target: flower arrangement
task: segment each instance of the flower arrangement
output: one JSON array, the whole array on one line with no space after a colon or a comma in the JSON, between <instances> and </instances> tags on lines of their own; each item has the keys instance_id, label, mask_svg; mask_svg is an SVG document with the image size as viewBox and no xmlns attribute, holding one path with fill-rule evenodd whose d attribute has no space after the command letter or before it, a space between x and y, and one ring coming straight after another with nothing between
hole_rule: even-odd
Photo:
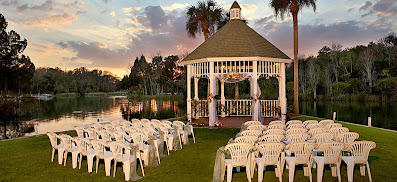
<instances>
[{"instance_id":1,"label":"flower arrangement","mask_svg":"<svg viewBox=\"0 0 397 182\"><path fill-rule=\"evenodd\" d=\"M256 102L260 96L258 95L260 94L254 94L253 97L254 102Z\"/></svg>"},{"instance_id":2,"label":"flower arrangement","mask_svg":"<svg viewBox=\"0 0 397 182\"><path fill-rule=\"evenodd\" d=\"M210 104L211 102L212 104L212 102L214 98L215 97L211 94L210 93L208 99Z\"/></svg>"},{"instance_id":3,"label":"flower arrangement","mask_svg":"<svg viewBox=\"0 0 397 182\"><path fill-rule=\"evenodd\" d=\"M241 81L245 79L243 75L237 72L231 72L227 74L224 79L229 82L236 82Z\"/></svg>"},{"instance_id":4,"label":"flower arrangement","mask_svg":"<svg viewBox=\"0 0 397 182\"><path fill-rule=\"evenodd\" d=\"M222 127L223 125L224 124L220 122L220 120L217 121L213 124L217 127Z\"/></svg>"}]
</instances>

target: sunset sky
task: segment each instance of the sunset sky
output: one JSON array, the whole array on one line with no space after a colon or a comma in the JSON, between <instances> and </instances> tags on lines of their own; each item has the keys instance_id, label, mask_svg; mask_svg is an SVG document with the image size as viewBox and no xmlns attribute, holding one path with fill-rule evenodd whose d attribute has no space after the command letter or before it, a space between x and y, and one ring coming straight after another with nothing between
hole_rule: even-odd
<instances>
[{"instance_id":1,"label":"sunset sky","mask_svg":"<svg viewBox=\"0 0 397 182\"><path fill-rule=\"evenodd\" d=\"M155 55L165 56L182 54L191 52L204 41L203 36L199 35L194 39L188 37L185 28L186 19L185 12L188 6L197 4L197 0L70 0L0 0L0 13L5 16L9 24L7 31L14 30L28 40L28 46L25 52L37 67L57 67L66 70L84 66L90 69L96 68L110 71L120 77L127 73L128 67L137 56L144 54L149 61ZM367 45L369 41L376 41L391 32L397 32L397 0L317 0L317 11L306 8L299 14L299 53L306 55L316 55L318 50L325 45L329 45L333 42L340 42L345 48L360 44ZM291 57L293 57L293 47L292 18L287 16L282 20L274 17L274 12L269 5L269 0L238 0L242 10L242 16L247 19L251 27ZM215 0L220 7L228 11L234 0Z\"/></svg>"}]
</instances>

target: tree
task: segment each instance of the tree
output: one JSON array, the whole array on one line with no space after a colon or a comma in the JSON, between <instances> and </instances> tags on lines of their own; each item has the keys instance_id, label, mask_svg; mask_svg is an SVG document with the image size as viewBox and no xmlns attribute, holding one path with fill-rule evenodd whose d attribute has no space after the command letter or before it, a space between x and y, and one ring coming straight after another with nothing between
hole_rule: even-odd
<instances>
[{"instance_id":1,"label":"tree","mask_svg":"<svg viewBox=\"0 0 397 182\"><path fill-rule=\"evenodd\" d=\"M19 90L25 85L29 85L24 87L29 88L30 84L30 81L33 75L35 68L34 64L30 60L29 56L21 55L27 46L27 40L25 39L21 40L20 35L16 32L12 30L7 33L6 30L8 24L4 16L0 13L0 82L3 87L4 95L4 99L7 100L8 90Z\"/></svg>"},{"instance_id":2,"label":"tree","mask_svg":"<svg viewBox=\"0 0 397 182\"><path fill-rule=\"evenodd\" d=\"M372 93L372 89L376 80L376 72L375 67L376 55L375 51L368 47L367 50L366 50L361 53L359 58L362 68L361 70L362 76L363 81L368 84L369 93Z\"/></svg>"},{"instance_id":3,"label":"tree","mask_svg":"<svg viewBox=\"0 0 397 182\"><path fill-rule=\"evenodd\" d=\"M221 20L223 10L219 7L216 4L213 0L209 0L205 2L198 2L198 6L190 6L187 11L186 15L188 19L186 23L186 29L188 33L188 35L194 38L195 38L196 34L201 34L201 31L204 35L206 41L215 31L215 25L218 25Z\"/></svg>"},{"instance_id":4,"label":"tree","mask_svg":"<svg viewBox=\"0 0 397 182\"><path fill-rule=\"evenodd\" d=\"M317 86L319 82L319 69L318 65L314 62L314 59L309 59L308 61L307 70L307 74L309 86L311 87L313 94L313 99L315 100L317 96Z\"/></svg>"},{"instance_id":5,"label":"tree","mask_svg":"<svg viewBox=\"0 0 397 182\"><path fill-rule=\"evenodd\" d=\"M304 7L313 7L314 12L316 9L316 0L271 0L270 5L274 10L275 12L276 17L280 16L283 20L285 14L291 13L293 18L294 40L294 111L295 115L299 115L298 91L299 87L298 78L298 12Z\"/></svg>"}]
</instances>

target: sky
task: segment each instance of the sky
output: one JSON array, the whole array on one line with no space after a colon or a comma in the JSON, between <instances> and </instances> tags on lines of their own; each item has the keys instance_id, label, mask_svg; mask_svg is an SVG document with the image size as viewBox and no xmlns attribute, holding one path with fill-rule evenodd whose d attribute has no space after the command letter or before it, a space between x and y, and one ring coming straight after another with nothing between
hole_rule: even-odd
<instances>
[{"instance_id":1,"label":"sky","mask_svg":"<svg viewBox=\"0 0 397 182\"><path fill-rule=\"evenodd\" d=\"M107 70L120 77L128 73L128 67L133 64L135 58L144 55L148 60L157 55L166 56L188 54L205 41L202 34L194 38L188 36L185 29L186 19L185 12L188 7L197 4L198 0L33 0L0 0L0 13L4 15L8 23L7 31L14 30L28 40L28 46L24 53L29 56L36 67L58 67L64 70L68 70L80 67ZM299 55L316 56L319 49L325 45L329 46L334 42L342 43L344 49L361 44L366 45L371 41L375 42L392 32L397 32L397 0L317 0L317 8L315 12L310 8L305 8L298 14L299 34ZM274 17L274 12L269 5L270 0L237 0L242 8L242 17L248 20L248 25L288 55L293 58L293 32L291 16L286 16L282 19ZM234 0L214 0L218 5L226 10L229 9Z\"/></svg>"}]
</instances>

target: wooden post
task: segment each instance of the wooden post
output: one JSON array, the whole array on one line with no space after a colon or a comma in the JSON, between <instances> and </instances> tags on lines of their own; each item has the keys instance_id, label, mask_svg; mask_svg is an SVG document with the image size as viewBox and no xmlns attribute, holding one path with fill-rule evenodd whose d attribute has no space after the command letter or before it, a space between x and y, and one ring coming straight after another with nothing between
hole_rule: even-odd
<instances>
[{"instance_id":1,"label":"wooden post","mask_svg":"<svg viewBox=\"0 0 397 182\"><path fill-rule=\"evenodd\" d=\"M333 119L335 122L336 118L336 114L338 113L334 112L333 113Z\"/></svg>"},{"instance_id":2,"label":"wooden post","mask_svg":"<svg viewBox=\"0 0 397 182\"><path fill-rule=\"evenodd\" d=\"M35 134L37 137L38 133L38 125L36 124L34 126Z\"/></svg>"},{"instance_id":3,"label":"wooden post","mask_svg":"<svg viewBox=\"0 0 397 182\"><path fill-rule=\"evenodd\" d=\"M195 94L194 98L195 100L199 100L198 91L198 87L199 77L194 77L194 90L195 88L194 92Z\"/></svg>"},{"instance_id":4,"label":"wooden post","mask_svg":"<svg viewBox=\"0 0 397 182\"><path fill-rule=\"evenodd\" d=\"M224 87L224 81L221 81L221 103L224 107L225 105L225 109L226 109L225 102ZM225 117L225 111L223 110L221 114L221 117Z\"/></svg>"},{"instance_id":5,"label":"wooden post","mask_svg":"<svg viewBox=\"0 0 397 182\"><path fill-rule=\"evenodd\" d=\"M191 114L191 65L187 65L187 100L186 98L187 102L187 118L190 122L192 117Z\"/></svg>"},{"instance_id":6,"label":"wooden post","mask_svg":"<svg viewBox=\"0 0 397 182\"><path fill-rule=\"evenodd\" d=\"M372 118L370 117L368 117L368 127L372 127Z\"/></svg>"}]
</instances>

